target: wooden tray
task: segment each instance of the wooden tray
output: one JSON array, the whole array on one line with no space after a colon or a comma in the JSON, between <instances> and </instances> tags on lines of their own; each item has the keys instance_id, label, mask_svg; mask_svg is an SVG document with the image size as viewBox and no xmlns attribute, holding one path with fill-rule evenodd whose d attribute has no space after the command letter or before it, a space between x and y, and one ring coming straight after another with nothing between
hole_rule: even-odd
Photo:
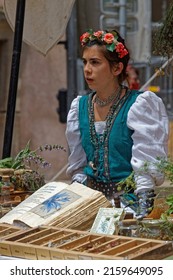
<instances>
[{"instance_id":1,"label":"wooden tray","mask_svg":"<svg viewBox=\"0 0 173 280\"><path fill-rule=\"evenodd\" d=\"M80 231L61 228L44 226L18 232L10 236L0 240L0 254L8 256L29 259L47 259L51 260L60 259L108 259L127 259L131 260L154 259L163 259L173 254L172 243L158 240L152 240L114 235L95 234L85 231Z\"/></svg>"},{"instance_id":2,"label":"wooden tray","mask_svg":"<svg viewBox=\"0 0 173 280\"><path fill-rule=\"evenodd\" d=\"M24 230L22 229L21 229L15 226L6 224L0 224L0 241L5 240L11 237L17 233L17 232L21 232ZM2 245L0 250L0 254L3 255L7 256L11 256L11 252L9 246L4 246Z\"/></svg>"},{"instance_id":3,"label":"wooden tray","mask_svg":"<svg viewBox=\"0 0 173 280\"><path fill-rule=\"evenodd\" d=\"M3 240L10 237L10 235L11 237L14 233L21 232L21 229L15 226L13 226L6 224L0 224L0 239L4 239Z\"/></svg>"}]
</instances>

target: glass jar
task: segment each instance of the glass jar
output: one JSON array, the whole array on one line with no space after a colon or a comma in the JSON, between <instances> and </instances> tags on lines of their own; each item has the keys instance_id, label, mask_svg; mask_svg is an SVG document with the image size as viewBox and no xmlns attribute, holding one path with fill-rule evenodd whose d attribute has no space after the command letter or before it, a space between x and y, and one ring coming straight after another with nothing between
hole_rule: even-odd
<instances>
[{"instance_id":1,"label":"glass jar","mask_svg":"<svg viewBox=\"0 0 173 280\"><path fill-rule=\"evenodd\" d=\"M11 207L11 197L10 195L12 187L12 184L10 180L10 176L6 175L3 175L1 178L1 206L4 207Z\"/></svg>"},{"instance_id":2,"label":"glass jar","mask_svg":"<svg viewBox=\"0 0 173 280\"><path fill-rule=\"evenodd\" d=\"M138 237L142 238L157 239L161 239L162 233L162 229L161 225L162 225L164 221L163 220L155 219L147 220L147 219L140 222L140 227L137 234L138 236Z\"/></svg>"},{"instance_id":3,"label":"glass jar","mask_svg":"<svg viewBox=\"0 0 173 280\"><path fill-rule=\"evenodd\" d=\"M136 237L136 232L138 231L138 227L139 227L136 222L131 223L126 221L125 219L124 221L120 221L117 226L118 228L118 235L133 237Z\"/></svg>"}]
</instances>

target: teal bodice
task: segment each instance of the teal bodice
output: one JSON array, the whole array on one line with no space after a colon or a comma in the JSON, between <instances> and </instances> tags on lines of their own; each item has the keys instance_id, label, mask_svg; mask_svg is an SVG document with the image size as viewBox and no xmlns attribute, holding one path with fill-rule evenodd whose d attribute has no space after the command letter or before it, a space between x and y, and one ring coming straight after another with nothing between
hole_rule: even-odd
<instances>
[{"instance_id":1,"label":"teal bodice","mask_svg":"<svg viewBox=\"0 0 173 280\"><path fill-rule=\"evenodd\" d=\"M92 110L92 101L93 93L81 97L79 103L79 124L81 136L82 144L84 150L86 154L87 158L88 165L84 169L85 174L99 181L106 182L118 182L126 178L132 172L132 168L130 163L132 155L132 148L133 142L132 137L133 131L127 127L127 115L129 110L131 106L135 101L140 92L133 90L128 92L123 100L121 100L119 105L114 108L113 112L106 124L106 129L102 135L98 135L95 131L94 124L91 120Z\"/></svg>"}]
</instances>

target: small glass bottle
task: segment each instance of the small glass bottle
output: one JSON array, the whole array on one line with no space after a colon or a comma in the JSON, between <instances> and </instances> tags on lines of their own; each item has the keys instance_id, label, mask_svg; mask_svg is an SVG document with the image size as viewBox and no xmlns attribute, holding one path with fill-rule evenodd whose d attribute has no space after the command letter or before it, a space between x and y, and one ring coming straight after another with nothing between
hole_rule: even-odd
<instances>
[{"instance_id":1,"label":"small glass bottle","mask_svg":"<svg viewBox=\"0 0 173 280\"><path fill-rule=\"evenodd\" d=\"M11 193L13 192L14 188L14 186L12 182L11 183L11 179L14 173L14 169L10 168L0 168L0 217L1 217L5 214L12 209Z\"/></svg>"}]
</instances>

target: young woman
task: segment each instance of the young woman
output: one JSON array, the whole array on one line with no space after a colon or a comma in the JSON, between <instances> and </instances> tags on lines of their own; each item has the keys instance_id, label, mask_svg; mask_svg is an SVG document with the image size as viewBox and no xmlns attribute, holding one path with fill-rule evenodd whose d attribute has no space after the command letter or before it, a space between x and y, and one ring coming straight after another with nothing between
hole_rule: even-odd
<instances>
[{"instance_id":1,"label":"young woman","mask_svg":"<svg viewBox=\"0 0 173 280\"><path fill-rule=\"evenodd\" d=\"M155 186L163 184L164 176L157 169L155 164L159 157L167 157L168 125L168 120L165 108L161 99L152 92L140 92L136 90L131 90L122 85L126 77L126 70L129 60L129 52L120 34L116 31L99 31L95 32L90 30L80 37L83 53L84 77L91 91L88 95L79 96L73 100L68 116L66 134L70 152L67 174L72 176L72 181L81 182L87 186L102 192L110 200L120 194L117 184L126 178L134 171L134 178L136 186L135 192L138 198L139 203L139 207L137 215L140 218L145 216L152 210L154 193ZM149 163L147 172L145 171L144 166L147 161Z\"/></svg>"}]
</instances>

